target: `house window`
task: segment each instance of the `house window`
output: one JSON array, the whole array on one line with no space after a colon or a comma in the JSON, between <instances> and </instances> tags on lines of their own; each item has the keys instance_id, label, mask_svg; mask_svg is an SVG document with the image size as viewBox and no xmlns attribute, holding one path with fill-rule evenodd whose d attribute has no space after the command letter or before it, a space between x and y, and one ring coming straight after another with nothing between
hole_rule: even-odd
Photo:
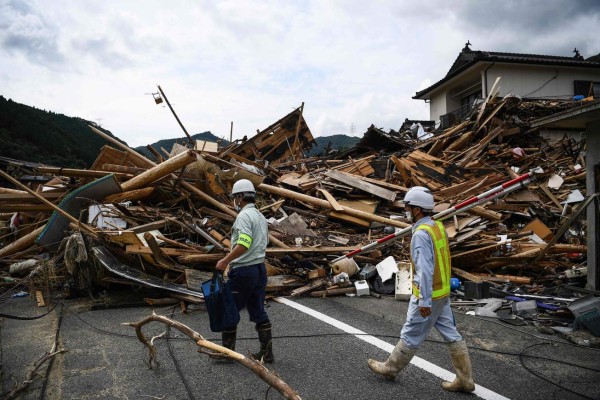
<instances>
[{"instance_id":1,"label":"house window","mask_svg":"<svg viewBox=\"0 0 600 400\"><path fill-rule=\"evenodd\" d=\"M476 100L482 98L481 91L478 91L462 98L461 99L461 107L472 105Z\"/></svg>"},{"instance_id":2,"label":"house window","mask_svg":"<svg viewBox=\"0 0 600 400\"><path fill-rule=\"evenodd\" d=\"M574 80L574 96L581 95L586 97L591 96L595 98L600 98L600 82Z\"/></svg>"}]
</instances>

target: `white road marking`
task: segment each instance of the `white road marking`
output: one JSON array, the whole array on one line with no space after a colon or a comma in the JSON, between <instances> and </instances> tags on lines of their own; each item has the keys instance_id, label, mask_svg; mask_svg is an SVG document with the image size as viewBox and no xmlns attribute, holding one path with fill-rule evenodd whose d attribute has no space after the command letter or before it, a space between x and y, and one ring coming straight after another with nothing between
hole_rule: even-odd
<instances>
[{"instance_id":1,"label":"white road marking","mask_svg":"<svg viewBox=\"0 0 600 400\"><path fill-rule=\"evenodd\" d=\"M369 335L358 329L310 308L285 298L279 297L274 299L280 303L284 304L309 315L337 328L347 333L354 334L357 338L375 346L389 353L393 350L395 346L373 336ZM446 381L452 381L456 375L452 372L444 369L415 355L410 363ZM490 400L509 400L509 399L491 390L476 384L474 394L483 399Z\"/></svg>"}]
</instances>

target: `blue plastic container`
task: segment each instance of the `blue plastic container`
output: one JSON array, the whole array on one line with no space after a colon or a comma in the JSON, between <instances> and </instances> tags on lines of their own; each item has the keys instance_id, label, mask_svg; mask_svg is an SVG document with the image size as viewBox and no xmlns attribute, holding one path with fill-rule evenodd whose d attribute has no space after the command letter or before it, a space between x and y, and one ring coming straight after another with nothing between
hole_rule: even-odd
<instances>
[{"instance_id":1,"label":"blue plastic container","mask_svg":"<svg viewBox=\"0 0 600 400\"><path fill-rule=\"evenodd\" d=\"M451 278L450 283L450 287L452 291L454 291L460 288L461 284L460 280L457 278Z\"/></svg>"}]
</instances>

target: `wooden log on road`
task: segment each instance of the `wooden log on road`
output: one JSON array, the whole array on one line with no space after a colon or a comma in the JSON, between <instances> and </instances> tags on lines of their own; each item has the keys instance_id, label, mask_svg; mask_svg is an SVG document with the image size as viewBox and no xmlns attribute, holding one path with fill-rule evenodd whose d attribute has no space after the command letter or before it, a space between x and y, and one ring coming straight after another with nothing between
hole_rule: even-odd
<instances>
[{"instance_id":1,"label":"wooden log on road","mask_svg":"<svg viewBox=\"0 0 600 400\"><path fill-rule=\"evenodd\" d=\"M142 327L151 322L159 322L178 330L193 340L200 347L199 352L235 361L251 371L270 386L277 390L285 399L298 400L302 398L284 381L275 374L269 370L262 364L241 354L207 340L201 335L186 325L161 315L157 315L153 314L145 318L138 322L133 322L123 323L123 325L134 327L136 332L137 338L149 349L149 364L151 369L158 365L157 360L157 351L154 342L155 338L148 340L142 331Z\"/></svg>"}]
</instances>

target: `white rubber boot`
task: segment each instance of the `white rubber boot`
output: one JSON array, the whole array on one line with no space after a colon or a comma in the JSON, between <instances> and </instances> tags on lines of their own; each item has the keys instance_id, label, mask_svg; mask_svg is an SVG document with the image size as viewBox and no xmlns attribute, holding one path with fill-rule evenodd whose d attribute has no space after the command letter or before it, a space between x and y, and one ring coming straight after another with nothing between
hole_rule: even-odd
<instances>
[{"instance_id":1,"label":"white rubber boot","mask_svg":"<svg viewBox=\"0 0 600 400\"><path fill-rule=\"evenodd\" d=\"M465 341L463 340L457 342L449 343L448 346L456 376L453 382L443 382L442 385L443 389L455 392L459 391L464 392L473 392L475 389L475 385L472 376L472 367L467 346Z\"/></svg>"},{"instance_id":2,"label":"white rubber boot","mask_svg":"<svg viewBox=\"0 0 600 400\"><path fill-rule=\"evenodd\" d=\"M411 349L406 346L402 340L400 340L388 358L386 362L381 362L371 359L368 360L369 367L372 371L385 377L387 380L394 381L397 375L411 360L415 354L417 349Z\"/></svg>"}]
</instances>

